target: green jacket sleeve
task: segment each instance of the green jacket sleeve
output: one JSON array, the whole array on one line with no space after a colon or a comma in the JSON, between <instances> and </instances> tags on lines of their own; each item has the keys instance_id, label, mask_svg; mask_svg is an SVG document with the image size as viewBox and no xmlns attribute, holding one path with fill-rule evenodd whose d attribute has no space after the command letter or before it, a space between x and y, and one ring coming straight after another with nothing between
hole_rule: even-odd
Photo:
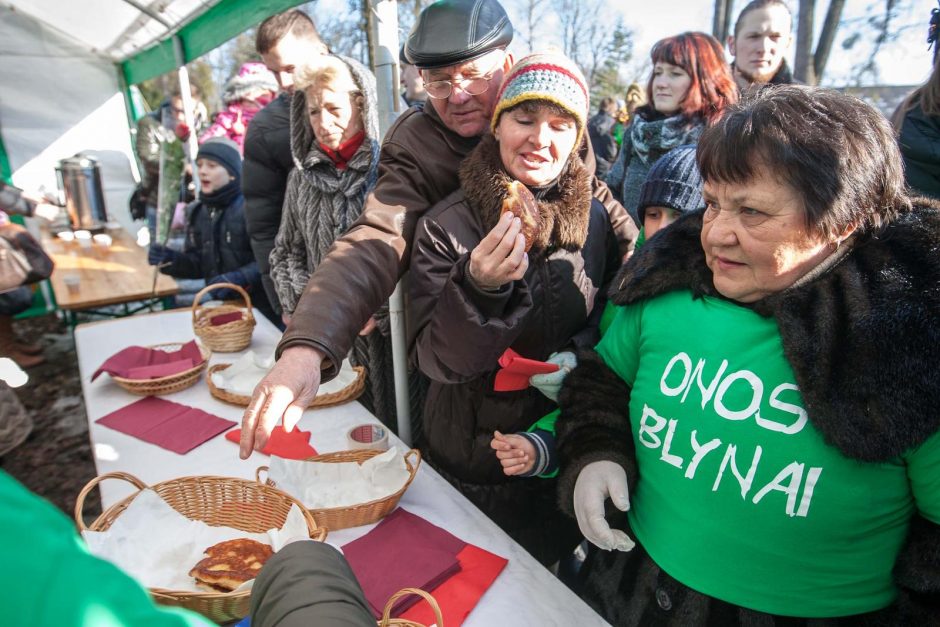
<instances>
[{"instance_id":1,"label":"green jacket sleeve","mask_svg":"<svg viewBox=\"0 0 940 627\"><path fill-rule=\"evenodd\" d=\"M0 569L0 604L3 624L69 627L90 627L104 625L115 627L208 627L213 624L197 614L180 609L157 606L143 588L133 579L114 565L89 553L68 519L52 505L30 492L4 472L0 471L0 525L9 540L4 549L4 568Z\"/></svg>"}]
</instances>

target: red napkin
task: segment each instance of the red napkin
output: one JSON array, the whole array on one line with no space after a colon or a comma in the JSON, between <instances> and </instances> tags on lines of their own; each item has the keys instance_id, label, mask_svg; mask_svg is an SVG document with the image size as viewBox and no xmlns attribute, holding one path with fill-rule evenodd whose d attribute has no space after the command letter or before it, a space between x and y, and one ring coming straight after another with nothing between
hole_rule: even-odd
<instances>
[{"instance_id":1,"label":"red napkin","mask_svg":"<svg viewBox=\"0 0 940 627\"><path fill-rule=\"evenodd\" d=\"M233 421L223 419L201 410L155 397L146 397L95 421L100 424L182 455L212 438L236 425Z\"/></svg>"},{"instance_id":2,"label":"red napkin","mask_svg":"<svg viewBox=\"0 0 940 627\"><path fill-rule=\"evenodd\" d=\"M184 344L179 350L170 352L138 346L131 346L121 350L110 357L96 370L91 379L93 381L103 372L126 378L133 378L130 373L133 369L149 366L169 364L189 359L192 365L197 365L203 362L202 355L194 340ZM165 374L174 374L172 371ZM141 378L153 378L150 376Z\"/></svg>"},{"instance_id":3,"label":"red napkin","mask_svg":"<svg viewBox=\"0 0 940 627\"><path fill-rule=\"evenodd\" d=\"M469 544L457 556L461 570L453 576L429 592L433 595L441 610L443 623L449 627L459 627L507 564L509 560ZM432 609L426 602L418 602L398 617L429 626L436 622Z\"/></svg>"},{"instance_id":4,"label":"red napkin","mask_svg":"<svg viewBox=\"0 0 940 627\"><path fill-rule=\"evenodd\" d=\"M460 569L457 555L467 544L446 531L399 507L366 535L343 546L343 551L362 588L375 616L380 618L386 602L396 592L405 587L413 587L431 590L449 578ZM396 616L418 601L418 597L411 596L396 602L391 615Z\"/></svg>"},{"instance_id":5,"label":"red napkin","mask_svg":"<svg viewBox=\"0 0 940 627\"><path fill-rule=\"evenodd\" d=\"M231 312L217 315L210 318L210 322L211 326L220 326L243 318L243 314L239 310L234 312Z\"/></svg>"},{"instance_id":6,"label":"red napkin","mask_svg":"<svg viewBox=\"0 0 940 627\"><path fill-rule=\"evenodd\" d=\"M494 390L502 392L507 391L515 391L525 389L529 384L529 377L536 374L545 374L558 371L559 365L523 358L509 347L497 361L502 368L497 372L494 381Z\"/></svg>"},{"instance_id":7,"label":"red napkin","mask_svg":"<svg viewBox=\"0 0 940 627\"><path fill-rule=\"evenodd\" d=\"M147 366L141 366L128 369L126 378L138 380L147 379L153 379L171 375L191 369L195 365L192 359L189 358L163 364L158 364Z\"/></svg>"},{"instance_id":8,"label":"red napkin","mask_svg":"<svg viewBox=\"0 0 940 627\"><path fill-rule=\"evenodd\" d=\"M308 443L312 433L303 431L295 427L293 431L289 433L285 432L282 425L277 425L272 432L267 443L261 452L267 455L276 455L281 458L299 460L304 460L319 453ZM237 444L240 442L241 429L235 429L226 433L224 438Z\"/></svg>"}]
</instances>

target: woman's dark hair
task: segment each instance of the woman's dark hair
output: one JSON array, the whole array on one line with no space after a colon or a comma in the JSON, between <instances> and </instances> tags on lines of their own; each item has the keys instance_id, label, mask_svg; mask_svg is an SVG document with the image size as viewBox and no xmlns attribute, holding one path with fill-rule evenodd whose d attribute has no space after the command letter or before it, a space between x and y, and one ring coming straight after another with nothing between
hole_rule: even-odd
<instances>
[{"instance_id":1,"label":"woman's dark hair","mask_svg":"<svg viewBox=\"0 0 940 627\"><path fill-rule=\"evenodd\" d=\"M680 67L688 74L691 80L688 93L680 104L680 113L690 119L697 117L704 119L708 123L713 123L727 106L737 101L738 93L721 44L713 37L705 33L697 32L688 32L660 40L652 47L651 56L652 63L663 62ZM653 107L652 87L655 74L651 73L647 86L647 107Z\"/></svg>"},{"instance_id":2,"label":"woman's dark hair","mask_svg":"<svg viewBox=\"0 0 940 627\"><path fill-rule=\"evenodd\" d=\"M704 131L698 143L697 160L702 177L707 182L745 183L761 171L768 172L793 189L802 200L807 228L828 238L838 237L851 225L861 232L878 229L912 207L905 186L901 157L890 124L878 111L856 98L832 90L794 85L781 85L763 88L729 109L717 123Z\"/></svg>"}]
</instances>

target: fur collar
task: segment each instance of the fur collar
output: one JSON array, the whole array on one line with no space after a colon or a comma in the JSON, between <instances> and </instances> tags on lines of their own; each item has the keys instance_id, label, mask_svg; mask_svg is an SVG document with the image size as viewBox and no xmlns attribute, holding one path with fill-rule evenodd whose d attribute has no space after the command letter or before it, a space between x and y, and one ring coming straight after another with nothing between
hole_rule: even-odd
<instances>
[{"instance_id":1,"label":"fur collar","mask_svg":"<svg viewBox=\"0 0 940 627\"><path fill-rule=\"evenodd\" d=\"M543 227L532 249L545 250L560 248L569 251L576 251L583 247L587 236L591 203L591 178L579 156L574 153L554 186L543 191L533 190L538 201ZM497 142L492 135L486 135L462 163L459 173L462 188L469 206L480 216L484 232L489 232L499 220L506 184L512 180L502 166Z\"/></svg>"},{"instance_id":2,"label":"fur collar","mask_svg":"<svg viewBox=\"0 0 940 627\"><path fill-rule=\"evenodd\" d=\"M940 203L923 198L915 200L915 210L902 216L878 234L859 238L851 251L820 276L752 304L754 310L777 321L786 357L792 367L811 421L829 443L851 458L869 462L887 461L915 447L940 429L940 369L935 368L935 347L940 346ZM611 300L619 306L678 289L690 289L697 298L706 295L717 296L699 239L702 211L682 215L670 228L650 239L620 271L611 291Z\"/></svg>"}]
</instances>

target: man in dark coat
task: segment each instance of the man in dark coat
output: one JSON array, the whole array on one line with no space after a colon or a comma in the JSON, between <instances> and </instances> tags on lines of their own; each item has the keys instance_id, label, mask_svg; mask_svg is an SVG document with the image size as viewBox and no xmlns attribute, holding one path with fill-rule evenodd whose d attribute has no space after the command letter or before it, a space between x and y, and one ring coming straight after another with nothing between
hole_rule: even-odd
<instances>
[{"instance_id":1,"label":"man in dark coat","mask_svg":"<svg viewBox=\"0 0 940 627\"><path fill-rule=\"evenodd\" d=\"M281 308L270 275L269 257L279 228L288 175L293 166L290 148L290 98L293 92L292 72L296 66L307 63L328 52L311 19L304 13L296 9L270 17L260 24L256 39L256 47L266 66L273 72L282 91L281 95L256 115L248 127L244 148L243 189L245 200L245 214L252 247L266 295L276 313L280 316Z\"/></svg>"},{"instance_id":2,"label":"man in dark coat","mask_svg":"<svg viewBox=\"0 0 940 627\"><path fill-rule=\"evenodd\" d=\"M783 0L752 0L741 11L735 23L734 34L728 36L727 43L734 60L732 67L734 78L742 94L753 85L795 83L792 73L784 57L792 42L792 14Z\"/></svg>"},{"instance_id":3,"label":"man in dark coat","mask_svg":"<svg viewBox=\"0 0 940 627\"><path fill-rule=\"evenodd\" d=\"M598 113L590 118L587 127L596 160L596 169L595 173L598 178L605 179L618 153L618 146L613 134L613 130L616 120L613 115L616 111L616 103L612 97L604 97L600 102Z\"/></svg>"}]
</instances>

